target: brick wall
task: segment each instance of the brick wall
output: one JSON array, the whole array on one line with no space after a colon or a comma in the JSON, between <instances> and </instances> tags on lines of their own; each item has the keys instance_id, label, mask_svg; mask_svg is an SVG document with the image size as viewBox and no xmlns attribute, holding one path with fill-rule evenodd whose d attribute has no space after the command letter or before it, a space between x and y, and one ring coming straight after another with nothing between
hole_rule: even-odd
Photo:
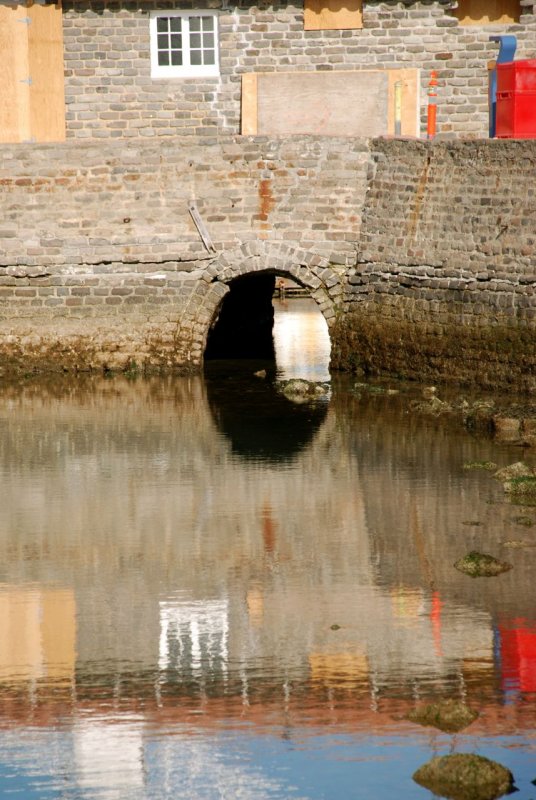
<instances>
[{"instance_id":1,"label":"brick wall","mask_svg":"<svg viewBox=\"0 0 536 800\"><path fill-rule=\"evenodd\" d=\"M330 326L335 367L505 385L533 390L536 376L536 192L533 178L536 168L536 141L480 141L432 143L404 140L358 140L299 136L284 140L228 136L213 144L176 147L176 141L99 143L5 147L0 172L0 369L13 362L17 371L28 365L64 369L123 368L133 361L150 367L196 369L202 361L207 333L231 282L239 276L265 271L292 277L310 290ZM210 238L207 248L188 210L194 202Z\"/></svg>"},{"instance_id":2,"label":"brick wall","mask_svg":"<svg viewBox=\"0 0 536 800\"><path fill-rule=\"evenodd\" d=\"M231 280L241 274L268 269L293 276L311 290L327 319L332 321L346 267L355 262L370 156L367 141L302 137L273 141L262 138L226 137L216 144L177 146L176 141L100 143L32 146L5 146L0 171L0 366L11 363L17 372L27 363L47 368L84 369L96 367L122 368L132 361L166 369L174 365L196 367L200 363L209 326ZM194 202L214 249L206 247L188 209Z\"/></svg>"},{"instance_id":3,"label":"brick wall","mask_svg":"<svg viewBox=\"0 0 536 800\"><path fill-rule=\"evenodd\" d=\"M147 1L65 0L64 6L64 36L68 138L116 138L194 136L210 141L219 133L240 133L241 73L262 72L409 67L421 68L421 128L425 131L426 91L431 68L439 71L439 98L438 130L447 135L487 136L487 62L497 55L497 45L489 42L489 35L510 33L518 37L517 58L536 58L534 0L521 0L523 12L518 25L461 26L449 10L449 2L382 3L364 2L363 29L339 31L303 31L303 4L274 3L268 6L232 5L219 13L221 77L200 79L152 79L150 75L149 36L149 11L163 7ZM181 2L180 9L206 7L206 0L196 4ZM169 1L165 7L176 8L180 5ZM210 8L218 7L218 1L209 3Z\"/></svg>"},{"instance_id":4,"label":"brick wall","mask_svg":"<svg viewBox=\"0 0 536 800\"><path fill-rule=\"evenodd\" d=\"M536 144L530 141L503 141L491 140L427 144L419 142L374 140L375 170L363 212L360 246L356 267L349 271L346 305L340 329L335 334L335 364L374 373L388 371L408 378L417 373L432 380L445 379L496 387L501 384L536 391L536 239L533 220L536 215L536 193L532 181L536 164Z\"/></svg>"}]
</instances>

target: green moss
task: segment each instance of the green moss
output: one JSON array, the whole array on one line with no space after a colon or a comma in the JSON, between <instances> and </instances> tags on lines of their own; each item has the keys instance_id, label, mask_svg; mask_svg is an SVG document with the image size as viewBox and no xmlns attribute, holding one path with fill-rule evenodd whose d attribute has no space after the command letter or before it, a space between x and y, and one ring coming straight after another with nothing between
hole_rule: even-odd
<instances>
[{"instance_id":1,"label":"green moss","mask_svg":"<svg viewBox=\"0 0 536 800\"><path fill-rule=\"evenodd\" d=\"M476 461L472 462L467 462L463 464L463 470L485 470L492 471L497 469L497 464L493 462L489 461Z\"/></svg>"},{"instance_id":2,"label":"green moss","mask_svg":"<svg viewBox=\"0 0 536 800\"><path fill-rule=\"evenodd\" d=\"M518 476L505 481L503 485L506 493L518 495L532 495L536 496L536 476Z\"/></svg>"}]
</instances>

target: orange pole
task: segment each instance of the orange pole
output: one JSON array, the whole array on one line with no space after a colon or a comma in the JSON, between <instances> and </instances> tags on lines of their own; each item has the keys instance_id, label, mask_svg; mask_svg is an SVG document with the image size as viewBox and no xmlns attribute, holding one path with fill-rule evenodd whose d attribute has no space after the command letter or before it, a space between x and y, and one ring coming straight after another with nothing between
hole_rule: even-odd
<instances>
[{"instance_id":1,"label":"orange pole","mask_svg":"<svg viewBox=\"0 0 536 800\"><path fill-rule=\"evenodd\" d=\"M438 83L437 78L437 71L432 70L430 80L428 86L428 102L427 125L427 139L433 139L436 134L437 102L437 93L436 88Z\"/></svg>"}]
</instances>

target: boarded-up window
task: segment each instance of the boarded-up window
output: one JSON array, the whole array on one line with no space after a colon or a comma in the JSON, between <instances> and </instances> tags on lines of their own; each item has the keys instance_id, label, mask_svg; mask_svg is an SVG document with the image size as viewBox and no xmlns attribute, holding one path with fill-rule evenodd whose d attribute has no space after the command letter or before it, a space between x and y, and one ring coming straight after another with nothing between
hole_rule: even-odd
<instances>
[{"instance_id":1,"label":"boarded-up window","mask_svg":"<svg viewBox=\"0 0 536 800\"><path fill-rule=\"evenodd\" d=\"M359 29L363 27L362 20L362 0L304 0L304 30L330 30Z\"/></svg>"},{"instance_id":2,"label":"boarded-up window","mask_svg":"<svg viewBox=\"0 0 536 800\"><path fill-rule=\"evenodd\" d=\"M43 142L65 140L65 116L62 13L60 5L41 5L29 3L14 5L0 5L0 63L2 74L0 85L0 142L12 143L30 141Z\"/></svg>"},{"instance_id":3,"label":"boarded-up window","mask_svg":"<svg viewBox=\"0 0 536 800\"><path fill-rule=\"evenodd\" d=\"M458 8L452 12L458 19L461 25L482 25L500 23L509 24L518 22L521 10L520 4L520 0L458 0Z\"/></svg>"},{"instance_id":4,"label":"boarded-up window","mask_svg":"<svg viewBox=\"0 0 536 800\"><path fill-rule=\"evenodd\" d=\"M254 135L284 137L297 134L306 135L370 137L388 135L419 136L419 96L420 77L418 69L392 69L386 70L256 73L247 73L242 76L242 108L241 131L242 135Z\"/></svg>"}]
</instances>

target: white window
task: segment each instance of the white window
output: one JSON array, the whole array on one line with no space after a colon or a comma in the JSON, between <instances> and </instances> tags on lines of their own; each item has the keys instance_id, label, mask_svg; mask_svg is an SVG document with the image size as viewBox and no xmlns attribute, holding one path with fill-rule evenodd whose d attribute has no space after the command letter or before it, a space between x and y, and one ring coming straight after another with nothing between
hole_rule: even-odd
<instances>
[{"instance_id":1,"label":"white window","mask_svg":"<svg viewBox=\"0 0 536 800\"><path fill-rule=\"evenodd\" d=\"M153 77L181 77L214 76L219 75L217 36L217 13L209 11L168 11L152 12L150 17L151 73Z\"/></svg>"}]
</instances>

